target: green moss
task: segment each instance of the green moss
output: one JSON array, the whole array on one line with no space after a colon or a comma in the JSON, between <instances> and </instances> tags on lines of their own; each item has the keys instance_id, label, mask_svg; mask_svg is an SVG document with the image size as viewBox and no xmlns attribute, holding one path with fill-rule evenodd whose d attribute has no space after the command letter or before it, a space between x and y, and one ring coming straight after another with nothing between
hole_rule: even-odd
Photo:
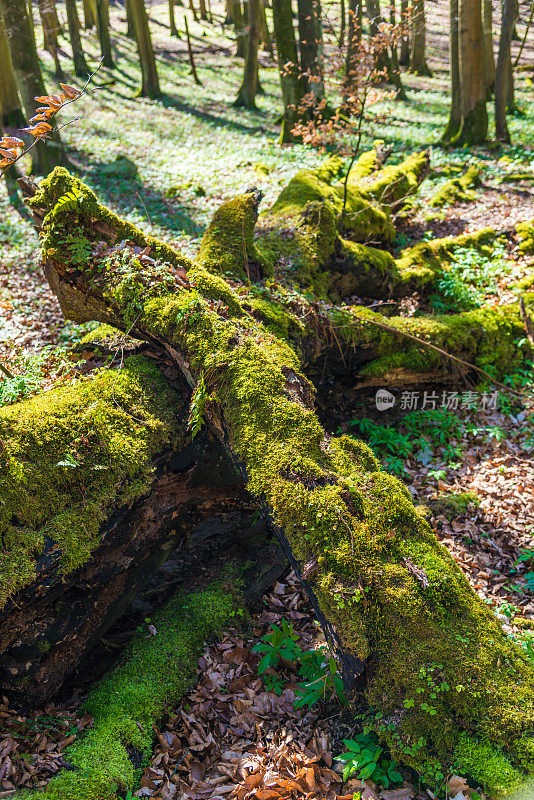
<instances>
[{"instance_id":1,"label":"green moss","mask_svg":"<svg viewBox=\"0 0 534 800\"><path fill-rule=\"evenodd\" d=\"M465 248L469 247L481 250L494 242L497 236L494 230L490 228L485 228L471 234L462 234L458 236L441 238L426 242L421 242L412 247L405 249L397 260L397 267L401 276L401 280L397 288L397 293L407 294L415 289L430 288L438 275L442 272L444 264L450 263L453 259L455 250L460 247Z\"/></svg>"},{"instance_id":2,"label":"green moss","mask_svg":"<svg viewBox=\"0 0 534 800\"><path fill-rule=\"evenodd\" d=\"M280 338L287 340L293 338L301 336L304 331L304 327L301 321L293 314L285 309L280 305L274 303L260 296L253 296L244 303L244 307L252 312L253 316L264 324L266 328Z\"/></svg>"},{"instance_id":3,"label":"green moss","mask_svg":"<svg viewBox=\"0 0 534 800\"><path fill-rule=\"evenodd\" d=\"M416 192L421 181L426 173L429 163L429 157L426 150L412 155L397 165L388 165L372 176L361 188L365 196L373 198L383 206L393 205L403 200Z\"/></svg>"},{"instance_id":4,"label":"green moss","mask_svg":"<svg viewBox=\"0 0 534 800\"><path fill-rule=\"evenodd\" d=\"M486 744L477 742L466 734L461 734L456 747L455 756L461 770L475 778L486 790L491 797L496 797L507 793L521 784L525 778L512 766L509 760Z\"/></svg>"},{"instance_id":5,"label":"green moss","mask_svg":"<svg viewBox=\"0 0 534 800\"><path fill-rule=\"evenodd\" d=\"M378 141L372 149L361 154L351 169L348 178L348 186L351 191L360 190L362 180L367 178L379 169L381 165L378 158L377 147L382 143Z\"/></svg>"},{"instance_id":6,"label":"green moss","mask_svg":"<svg viewBox=\"0 0 534 800\"><path fill-rule=\"evenodd\" d=\"M519 241L519 249L524 253L534 255L534 221L529 223L525 222L516 224L516 234Z\"/></svg>"},{"instance_id":7,"label":"green moss","mask_svg":"<svg viewBox=\"0 0 534 800\"><path fill-rule=\"evenodd\" d=\"M441 495L434 499L428 500L427 504L432 514L437 515L443 514L447 519L452 520L464 515L467 511L470 504L479 505L480 503L478 496L475 492L460 492Z\"/></svg>"},{"instance_id":8,"label":"green moss","mask_svg":"<svg viewBox=\"0 0 534 800\"><path fill-rule=\"evenodd\" d=\"M433 207L441 207L452 204L457 201L469 201L474 199L477 195L470 188L478 185L480 178L480 167L473 165L459 178L453 178L442 185L429 201L429 205Z\"/></svg>"},{"instance_id":9,"label":"green moss","mask_svg":"<svg viewBox=\"0 0 534 800\"><path fill-rule=\"evenodd\" d=\"M344 238L339 238L336 248L336 258L333 262L330 271L331 278L329 288L329 296L339 299L354 295L377 298L384 297L390 297L393 289L400 282L400 275L395 261L389 252L365 245L356 243Z\"/></svg>"},{"instance_id":10,"label":"green moss","mask_svg":"<svg viewBox=\"0 0 534 800\"><path fill-rule=\"evenodd\" d=\"M115 232L117 239L132 240L136 245L144 247L150 246L152 255L169 262L176 266L181 265L187 269L190 265L190 261L169 245L146 234L131 224L126 222L98 202L94 193L82 182L61 166L53 170L48 177L41 181L36 195L27 202L30 207L44 207L49 212L56 207L58 202L69 194L73 194L78 198L75 208L71 210L75 220L80 214L91 217L95 221L103 223ZM70 219L68 228L72 228L74 220ZM64 234L62 230L58 238L63 238Z\"/></svg>"},{"instance_id":11,"label":"green moss","mask_svg":"<svg viewBox=\"0 0 534 800\"><path fill-rule=\"evenodd\" d=\"M118 666L104 677L90 692L84 707L94 716L94 725L84 737L69 747L65 753L67 762L78 769L74 771L64 770L49 782L45 789L30 796L49 800L111 800L117 797L117 790L134 790L139 774L128 755L132 748L146 760L150 755L153 738L153 725L160 721L168 704L176 701L186 693L195 675L198 657L206 641L230 622L236 607L235 594L223 588L214 588L202 592L174 598L151 618L151 622L157 632L153 635L141 634L129 645Z\"/></svg>"},{"instance_id":12,"label":"green moss","mask_svg":"<svg viewBox=\"0 0 534 800\"><path fill-rule=\"evenodd\" d=\"M199 251L195 260L197 264L204 267L210 272L220 275L237 278L248 283L255 281L266 274L266 265L256 249L254 239L254 229L257 218L257 199L254 194L244 194L222 204L215 213L201 241Z\"/></svg>"},{"instance_id":13,"label":"green moss","mask_svg":"<svg viewBox=\"0 0 534 800\"><path fill-rule=\"evenodd\" d=\"M99 543L99 526L112 510L143 494L152 482L152 457L181 434L175 413L180 401L153 363L139 356L128 359L121 370L103 372L85 380L79 380L22 403L0 409L0 434L4 447L0 469L3 487L0 508L0 529L2 536L0 555L0 607L19 589L31 582L35 573L35 562L46 546L55 545L60 555L60 571L67 573L82 565Z\"/></svg>"}]
</instances>

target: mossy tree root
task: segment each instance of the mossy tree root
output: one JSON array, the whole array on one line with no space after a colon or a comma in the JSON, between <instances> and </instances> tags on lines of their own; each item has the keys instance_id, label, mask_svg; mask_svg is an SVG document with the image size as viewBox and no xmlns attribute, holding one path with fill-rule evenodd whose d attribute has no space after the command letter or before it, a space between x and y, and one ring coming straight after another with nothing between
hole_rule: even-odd
<instances>
[{"instance_id":1,"label":"mossy tree root","mask_svg":"<svg viewBox=\"0 0 534 800\"><path fill-rule=\"evenodd\" d=\"M120 255L116 246L121 238L108 219L105 232L94 227L107 213L93 200L90 211L72 208L62 222L80 229L94 245L103 237L114 250L104 263L95 251L72 275L68 251L61 245L64 229L52 213L43 227L46 240L43 259L65 314L76 321L105 318L121 330L131 325L137 336L160 342L195 389L193 409L225 445L246 477L248 490L262 504L289 551L300 575L305 575L329 639L343 667L345 683L349 689L364 680L367 699L377 713L376 728L389 743L394 756L414 766L434 785L440 783L442 770L465 770L492 794L521 780L521 771L534 770L534 668L516 646L508 640L495 617L470 587L465 577L414 506L408 491L398 480L383 472L369 448L349 437L327 437L313 410L314 389L302 373L296 352L247 313L237 293L222 279L196 264L187 273L188 286L165 282L169 269L160 263L153 279L131 250ZM80 184L61 169L41 184L30 205L42 215L55 209L58 199L53 187L65 194ZM129 292L119 288L118 259L130 265Z\"/></svg>"}]
</instances>

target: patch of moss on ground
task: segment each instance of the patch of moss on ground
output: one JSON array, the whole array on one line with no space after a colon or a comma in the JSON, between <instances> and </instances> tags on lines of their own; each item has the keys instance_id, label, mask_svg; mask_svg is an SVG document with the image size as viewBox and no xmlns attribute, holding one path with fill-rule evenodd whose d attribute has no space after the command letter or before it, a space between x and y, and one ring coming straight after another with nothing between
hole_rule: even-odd
<instances>
[{"instance_id":1,"label":"patch of moss on ground","mask_svg":"<svg viewBox=\"0 0 534 800\"><path fill-rule=\"evenodd\" d=\"M534 255L534 221L530 222L517 223L516 227L516 232L519 242L519 248L523 253Z\"/></svg>"},{"instance_id":2,"label":"patch of moss on ground","mask_svg":"<svg viewBox=\"0 0 534 800\"><path fill-rule=\"evenodd\" d=\"M480 167L472 164L461 177L455 177L443 184L431 198L429 202L429 206L441 208L457 201L470 201L474 199L476 195L471 189L480 183Z\"/></svg>"},{"instance_id":3,"label":"patch of moss on ground","mask_svg":"<svg viewBox=\"0 0 534 800\"><path fill-rule=\"evenodd\" d=\"M180 408L180 400L153 363L137 355L128 359L120 370L106 371L50 391L25 402L0 409L0 438L4 442L0 470L3 485L0 518L2 545L0 552L0 607L19 589L31 582L35 573L35 562L44 549L56 548L60 572L68 573L84 563L98 544L100 524L113 509L130 502L144 493L153 479L152 457L183 435L176 415Z\"/></svg>"},{"instance_id":4,"label":"patch of moss on ground","mask_svg":"<svg viewBox=\"0 0 534 800\"><path fill-rule=\"evenodd\" d=\"M97 683L90 693L84 707L94 718L94 725L84 736L65 751L66 760L76 769L63 771L49 782L45 789L29 796L38 800L115 800L118 791L134 790L141 771L133 765L130 755L134 750L141 759L148 760L153 743L153 726L159 722L169 704L174 703L186 693L196 672L197 660L206 641L231 621L237 606L235 593L223 586L189 595L175 597L153 615L151 622L157 632L153 635L144 632L136 637L125 651L118 666ZM24 795L16 793L17 800Z\"/></svg>"}]
</instances>

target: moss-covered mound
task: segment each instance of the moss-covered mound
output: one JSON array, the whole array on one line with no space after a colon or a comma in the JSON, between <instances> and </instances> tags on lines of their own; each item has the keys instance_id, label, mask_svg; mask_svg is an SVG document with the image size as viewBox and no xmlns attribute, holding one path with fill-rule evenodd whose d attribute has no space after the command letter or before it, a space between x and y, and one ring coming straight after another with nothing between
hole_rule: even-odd
<instances>
[{"instance_id":1,"label":"moss-covered mound","mask_svg":"<svg viewBox=\"0 0 534 800\"><path fill-rule=\"evenodd\" d=\"M435 787L450 770L464 769L493 794L520 781L520 771L534 771L534 670L520 650L506 638L497 620L470 587L463 574L415 508L408 490L396 479L382 471L368 447L348 437L328 438L313 411L313 388L302 373L297 352L249 313L239 294L220 277L198 263L188 272L189 284L166 292L150 288L136 318L136 327L143 334L173 347L177 363L197 383L191 414L221 436L247 476L248 490L263 504L286 539L298 564L316 564L308 579L340 655L350 654L354 664L366 662L366 697L377 714L376 726L395 756L417 768ZM117 287L118 275L114 257L96 263L94 256L79 266L74 285L65 253L56 250L44 253L48 274L56 275L68 314L71 302L77 314L76 293L84 294L86 314L111 319L123 330L128 324L128 309ZM90 241L94 236L92 224L78 208L70 210L70 224L81 226ZM53 182L62 184L64 194L79 187L78 180L57 169ZM130 249L131 286L147 278ZM53 207L47 181L42 182L40 202ZM54 242L54 213L44 227L48 240ZM489 357L490 341L480 344L480 358ZM129 258L126 248L121 265Z\"/></svg>"},{"instance_id":2,"label":"moss-covered mound","mask_svg":"<svg viewBox=\"0 0 534 800\"><path fill-rule=\"evenodd\" d=\"M148 761L153 741L153 726L160 721L167 707L186 693L196 672L197 661L206 640L222 630L231 620L237 607L234 593L224 585L190 595L176 597L154 614L151 621L156 633L151 635L144 632L135 638L125 652L119 665L95 685L84 706L94 716L94 725L83 737L65 751L65 759L75 769L63 770L40 792L14 794L17 800L27 797L51 800L112 800L135 788L140 771L138 767L139 759Z\"/></svg>"},{"instance_id":3,"label":"moss-covered mound","mask_svg":"<svg viewBox=\"0 0 534 800\"><path fill-rule=\"evenodd\" d=\"M80 379L27 401L0 409L0 438L2 442L0 524L2 546L0 550L0 605L34 578L36 560L45 553L59 561L59 574L72 571L85 562L99 542L99 529L102 522L114 509L126 505L147 491L153 479L153 457L177 440L183 430L176 416L182 402L153 363L139 355L126 360L121 369L103 371L87 379Z\"/></svg>"}]
</instances>

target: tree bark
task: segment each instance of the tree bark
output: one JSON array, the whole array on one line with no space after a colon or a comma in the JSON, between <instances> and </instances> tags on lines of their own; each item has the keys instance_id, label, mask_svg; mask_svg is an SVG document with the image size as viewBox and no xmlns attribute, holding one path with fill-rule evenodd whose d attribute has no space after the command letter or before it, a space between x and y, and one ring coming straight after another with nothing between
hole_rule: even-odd
<instances>
[{"instance_id":1,"label":"tree bark","mask_svg":"<svg viewBox=\"0 0 534 800\"><path fill-rule=\"evenodd\" d=\"M76 76L81 77L87 77L90 73L84 54L80 34L80 21L76 4L76 0L65 0L69 33L73 57L75 72Z\"/></svg>"},{"instance_id":2,"label":"tree bark","mask_svg":"<svg viewBox=\"0 0 534 800\"><path fill-rule=\"evenodd\" d=\"M484 41L482 27L482 15L481 0L459 0L459 54L462 114L460 130L454 139L454 143L482 144L487 140L488 126L488 120L486 104L486 88L484 74Z\"/></svg>"},{"instance_id":3,"label":"tree bark","mask_svg":"<svg viewBox=\"0 0 534 800\"><path fill-rule=\"evenodd\" d=\"M206 21L208 18L206 4L205 0L199 0L199 7L200 19Z\"/></svg>"},{"instance_id":4,"label":"tree bark","mask_svg":"<svg viewBox=\"0 0 534 800\"><path fill-rule=\"evenodd\" d=\"M410 58L410 27L408 23L409 9L408 0L401 0L400 7L401 17L401 21L404 27L404 29L401 40L401 48L399 62L401 66L409 66Z\"/></svg>"},{"instance_id":5,"label":"tree bark","mask_svg":"<svg viewBox=\"0 0 534 800\"><path fill-rule=\"evenodd\" d=\"M161 97L161 93L155 58L149 26L148 17L145 6L144 0L128 0L131 4L133 26L137 44L142 74L142 86L140 92L141 96L156 98Z\"/></svg>"},{"instance_id":6,"label":"tree bark","mask_svg":"<svg viewBox=\"0 0 534 800\"><path fill-rule=\"evenodd\" d=\"M492 0L483 0L483 18L484 57L485 81L488 99L490 99L494 89L495 75L495 64L493 48L493 11Z\"/></svg>"},{"instance_id":7,"label":"tree bark","mask_svg":"<svg viewBox=\"0 0 534 800\"><path fill-rule=\"evenodd\" d=\"M284 109L280 142L289 143L296 141L292 130L298 121L303 94L302 82L300 78L297 48L293 24L291 0L272 0L274 32Z\"/></svg>"},{"instance_id":8,"label":"tree bark","mask_svg":"<svg viewBox=\"0 0 534 800\"><path fill-rule=\"evenodd\" d=\"M348 17L348 28L345 79L347 90L357 73L359 46L361 39L362 32L363 10L362 0L349 0Z\"/></svg>"},{"instance_id":9,"label":"tree bark","mask_svg":"<svg viewBox=\"0 0 534 800\"><path fill-rule=\"evenodd\" d=\"M347 691L365 687L366 699L378 715L374 723L394 756L413 766L437 788L443 779L427 769L429 751L433 756L432 767L443 765L445 775L453 765L471 775L477 783L495 788L494 775L509 771L504 780L518 780L516 768L530 764L534 715L534 669L473 590L445 548L441 546L404 486L382 471L368 447L350 438L326 436L314 413L314 389L302 372L298 356L284 339L270 332L248 311L243 296L197 261L191 268L167 275L174 288L157 280L147 283L148 274L132 248L124 248L125 224L98 205L89 189L61 170L40 186L31 204L37 223L46 217L47 244L43 254L44 270L66 316L74 321L100 320L163 348L194 391L191 412L218 439L246 481L247 488L266 515L308 591L331 648L338 659ZM61 242L65 225L77 226L95 246L118 247L139 278L128 286L142 290L143 307L125 305L112 266L95 274L93 259L74 268ZM164 270L158 254L177 263L169 247L152 239L152 254ZM80 199L75 208L57 205L57 199L76 188ZM144 234L128 229L140 246ZM423 736L426 742L423 753L418 746ZM252 212L258 200L249 197Z\"/></svg>"},{"instance_id":10,"label":"tree bark","mask_svg":"<svg viewBox=\"0 0 534 800\"><path fill-rule=\"evenodd\" d=\"M513 71L511 57L511 48L512 34L518 15L518 0L503 0L501 27L497 65L495 79L495 123L497 140L507 143L511 142L506 118L506 114L510 90L510 81L513 81Z\"/></svg>"},{"instance_id":11,"label":"tree bark","mask_svg":"<svg viewBox=\"0 0 534 800\"><path fill-rule=\"evenodd\" d=\"M38 4L40 16L42 24L44 39L44 48L52 55L55 66L55 74L57 78L64 79L64 74L60 62L58 52L58 40L59 28L57 18L57 14L54 3L50 0L39 0Z\"/></svg>"},{"instance_id":12,"label":"tree bark","mask_svg":"<svg viewBox=\"0 0 534 800\"><path fill-rule=\"evenodd\" d=\"M248 18L247 31L245 43L245 57L243 81L236 99L234 103L234 107L241 107L249 109L256 109L255 101L258 85L258 50L260 35L259 27L260 21L260 4L263 0L249 0L248 7Z\"/></svg>"},{"instance_id":13,"label":"tree bark","mask_svg":"<svg viewBox=\"0 0 534 800\"><path fill-rule=\"evenodd\" d=\"M449 40L450 64L450 85L451 107L449 119L447 127L442 137L442 141L449 142L459 133L462 121L462 94L460 76L459 47L459 33L458 0L449 0L450 33Z\"/></svg>"},{"instance_id":14,"label":"tree bark","mask_svg":"<svg viewBox=\"0 0 534 800\"><path fill-rule=\"evenodd\" d=\"M21 103L18 91L4 22L2 12L0 7L0 102L2 110L2 119L5 124L10 127L24 127L26 123L21 107Z\"/></svg>"},{"instance_id":15,"label":"tree bark","mask_svg":"<svg viewBox=\"0 0 534 800\"><path fill-rule=\"evenodd\" d=\"M298 16L300 64L304 93L312 96L314 106L324 101L324 73L323 54L324 48L323 41L322 14L320 0L298 0Z\"/></svg>"},{"instance_id":16,"label":"tree bark","mask_svg":"<svg viewBox=\"0 0 534 800\"><path fill-rule=\"evenodd\" d=\"M385 74L387 82L395 86L397 91L396 99L401 100L407 100L407 96L404 89L401 78L399 69L394 67L389 53L387 49L381 49L375 56L375 69L381 73ZM380 23L384 21L380 9L380 0L366 0L367 14L369 21L370 31L371 37L378 37Z\"/></svg>"},{"instance_id":17,"label":"tree bark","mask_svg":"<svg viewBox=\"0 0 534 800\"><path fill-rule=\"evenodd\" d=\"M424 4L425 0L412 0L412 7L411 34L410 38L411 42L410 70L418 75L425 76L433 75L426 61L426 21Z\"/></svg>"},{"instance_id":18,"label":"tree bark","mask_svg":"<svg viewBox=\"0 0 534 800\"><path fill-rule=\"evenodd\" d=\"M95 9L96 23L100 45L101 53L103 60L103 65L111 69L115 67L112 53L109 26L109 11L108 4L109 0L95 0Z\"/></svg>"},{"instance_id":19,"label":"tree bark","mask_svg":"<svg viewBox=\"0 0 534 800\"><path fill-rule=\"evenodd\" d=\"M262 49L267 52L274 58L274 52L271 34L269 29L266 12L265 0L260 0L260 6L259 10L260 14L260 37Z\"/></svg>"},{"instance_id":20,"label":"tree bark","mask_svg":"<svg viewBox=\"0 0 534 800\"><path fill-rule=\"evenodd\" d=\"M94 7L92 0L83 0L84 24L84 28L87 30L92 28L96 26L96 17Z\"/></svg>"},{"instance_id":21,"label":"tree bark","mask_svg":"<svg viewBox=\"0 0 534 800\"><path fill-rule=\"evenodd\" d=\"M176 26L175 17L175 13L174 9L175 5L175 0L168 0L169 13L170 35L172 36L179 37L179 33Z\"/></svg>"},{"instance_id":22,"label":"tree bark","mask_svg":"<svg viewBox=\"0 0 534 800\"><path fill-rule=\"evenodd\" d=\"M28 119L34 116L38 104L33 98L47 94L42 75L27 4L24 0L0 0L0 10L2 10L10 47L11 58L19 92L25 114ZM56 132L50 139L39 142L33 150L32 170L45 175L58 165L66 165L68 162L59 133Z\"/></svg>"}]
</instances>

